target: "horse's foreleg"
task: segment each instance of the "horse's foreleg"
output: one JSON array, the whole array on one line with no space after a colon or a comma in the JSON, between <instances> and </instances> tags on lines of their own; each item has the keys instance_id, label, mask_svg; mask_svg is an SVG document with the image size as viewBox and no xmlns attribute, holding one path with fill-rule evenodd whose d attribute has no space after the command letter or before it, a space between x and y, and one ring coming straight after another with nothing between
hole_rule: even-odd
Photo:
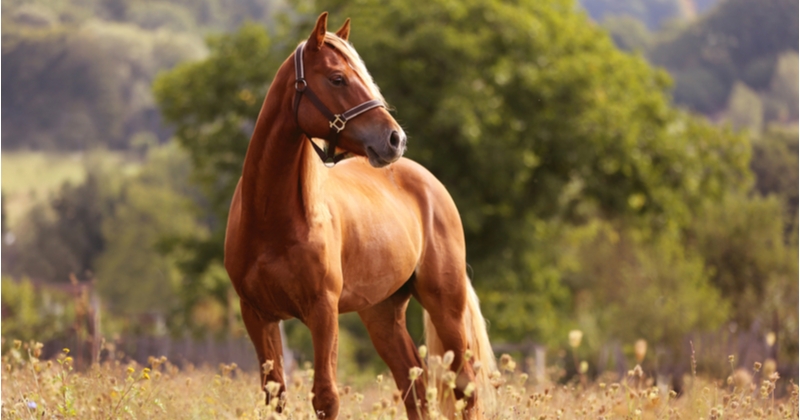
<instances>
[{"instance_id":1,"label":"horse's foreleg","mask_svg":"<svg viewBox=\"0 0 800 420\"><path fill-rule=\"evenodd\" d=\"M360 316L368 331L376 350L389 367L404 401L408 419L413 420L419 419L415 398L421 402L420 411L424 410L423 404L425 395L425 390L422 384L422 377L414 382L415 392L411 389L412 383L409 377L409 370L413 367L422 367L423 365L413 341L410 337L406 327L406 310L410 297L410 293L405 286L386 300L370 308L359 312Z\"/></svg>"},{"instance_id":2,"label":"horse's foreleg","mask_svg":"<svg viewBox=\"0 0 800 420\"><path fill-rule=\"evenodd\" d=\"M266 392L266 403L270 404L271 394L266 388L267 383L272 382L280 384L280 388L275 395L279 398L281 393L285 392L285 383L283 375L282 345L278 320L265 320L248 304L242 299L240 303L243 321L256 350L261 368L261 389ZM278 404L277 411L281 410L282 406Z\"/></svg>"},{"instance_id":3,"label":"horse's foreleg","mask_svg":"<svg viewBox=\"0 0 800 420\"><path fill-rule=\"evenodd\" d=\"M312 403L318 418L331 419L337 419L339 408L339 400L336 382L336 369L338 350L338 305L335 299L322 298L312 304L310 312L306 316L304 321L311 331L314 350L314 384L312 389L313 395Z\"/></svg>"}]
</instances>

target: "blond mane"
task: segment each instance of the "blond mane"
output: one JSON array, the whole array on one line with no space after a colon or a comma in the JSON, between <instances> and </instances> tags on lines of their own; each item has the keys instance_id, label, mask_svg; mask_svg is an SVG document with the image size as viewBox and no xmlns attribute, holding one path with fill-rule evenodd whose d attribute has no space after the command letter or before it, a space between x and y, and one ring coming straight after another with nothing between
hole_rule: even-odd
<instances>
[{"instance_id":1,"label":"blond mane","mask_svg":"<svg viewBox=\"0 0 800 420\"><path fill-rule=\"evenodd\" d=\"M373 98L381 101L388 109L388 105L374 81L372 77L367 70L365 64L351 44L332 33L328 32L325 36L325 42L343 55L348 63L365 85Z\"/></svg>"}]
</instances>

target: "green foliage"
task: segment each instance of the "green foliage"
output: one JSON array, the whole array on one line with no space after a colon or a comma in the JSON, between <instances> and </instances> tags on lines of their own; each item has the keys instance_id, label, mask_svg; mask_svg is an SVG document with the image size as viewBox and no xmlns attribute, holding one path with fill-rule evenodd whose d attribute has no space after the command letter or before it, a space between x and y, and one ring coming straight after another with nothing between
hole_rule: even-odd
<instances>
[{"instance_id":1,"label":"green foliage","mask_svg":"<svg viewBox=\"0 0 800 420\"><path fill-rule=\"evenodd\" d=\"M157 247L165 235L202 235L203 231L196 224L192 211L191 190L187 185L190 166L187 158L173 145L149 149L146 162L136 176L128 179L123 183L114 201L113 212L103 219L101 225L102 235L106 239L104 249L94 262L98 289L111 311L118 315L148 313L168 314L179 308L181 284L183 277L177 269L175 258L163 255Z\"/></svg>"},{"instance_id":2,"label":"green foliage","mask_svg":"<svg viewBox=\"0 0 800 420\"><path fill-rule=\"evenodd\" d=\"M798 131L796 127L792 129L783 129L776 126L770 126L760 137L754 140L753 147L753 158L751 162L751 167L756 176L755 188L763 196L774 194L784 200L789 222L787 228L797 230L796 222L798 214L798 191L800 187L798 181Z\"/></svg>"},{"instance_id":3,"label":"green foliage","mask_svg":"<svg viewBox=\"0 0 800 420\"><path fill-rule=\"evenodd\" d=\"M101 186L97 174L89 173L83 184L75 185L65 183L54 197L46 204L39 205L32 209L20 232L19 256L10 271L16 274L24 274L38 279L64 283L69 281L70 273L80 278L89 278L93 269L93 261L103 251L106 241L101 231L101 227L104 216L109 212L110 203L101 191Z\"/></svg>"},{"instance_id":4,"label":"green foliage","mask_svg":"<svg viewBox=\"0 0 800 420\"><path fill-rule=\"evenodd\" d=\"M681 236L677 230L656 233L636 230L596 221L585 226L568 229L562 240L554 238L558 253L572 259L573 269L568 271L563 281L571 288L575 297L575 312L579 328L588 333L590 342L600 346L615 339L630 344L640 337L674 352L679 352L683 337L690 332L714 329L728 318L728 305L711 283L703 258L685 249Z\"/></svg>"},{"instance_id":5,"label":"green foliage","mask_svg":"<svg viewBox=\"0 0 800 420\"><path fill-rule=\"evenodd\" d=\"M25 341L34 340L43 342L57 337L65 332L70 326L74 318L74 306L69 296L64 293L51 288L36 288L29 278L16 281L3 275L2 280L2 309L3 313L2 334L5 342L14 339Z\"/></svg>"},{"instance_id":6,"label":"green foliage","mask_svg":"<svg viewBox=\"0 0 800 420\"><path fill-rule=\"evenodd\" d=\"M726 298L732 302L734 319L747 327L759 315L758 310L772 276L784 276L797 279L796 256L792 258L794 251L787 245L784 235L784 208L777 198L753 198L737 195L728 195L719 205L707 206L696 214L690 240L691 248L704 257L713 273L712 280Z\"/></svg>"}]
</instances>

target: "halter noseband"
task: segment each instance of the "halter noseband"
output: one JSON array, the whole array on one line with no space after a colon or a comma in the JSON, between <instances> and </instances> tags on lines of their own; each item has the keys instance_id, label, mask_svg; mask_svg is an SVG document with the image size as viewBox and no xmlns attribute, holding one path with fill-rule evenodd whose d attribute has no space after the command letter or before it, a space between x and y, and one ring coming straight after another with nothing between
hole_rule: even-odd
<instances>
[{"instance_id":1,"label":"halter noseband","mask_svg":"<svg viewBox=\"0 0 800 420\"><path fill-rule=\"evenodd\" d=\"M327 151L322 150L311 138L311 136L304 132L312 145L315 151L326 166L330 168L343 159L347 153L335 154L338 141L339 135L345 128L348 121L374 108L384 106L382 102L378 100L373 100L367 101L348 110L340 114L333 114L312 91L309 87L304 74L303 56L305 41L297 47L294 58L296 76L295 85L296 93L294 101L294 112L296 121L299 127L298 113L300 102L304 94L329 121L330 132Z\"/></svg>"}]
</instances>

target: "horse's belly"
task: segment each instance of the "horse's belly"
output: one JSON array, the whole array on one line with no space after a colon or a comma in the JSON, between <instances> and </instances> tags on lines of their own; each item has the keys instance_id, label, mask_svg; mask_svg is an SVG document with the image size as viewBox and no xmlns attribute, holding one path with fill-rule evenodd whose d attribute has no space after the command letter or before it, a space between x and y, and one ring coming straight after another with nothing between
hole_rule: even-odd
<instances>
[{"instance_id":1,"label":"horse's belly","mask_svg":"<svg viewBox=\"0 0 800 420\"><path fill-rule=\"evenodd\" d=\"M362 310L381 302L398 290L413 274L419 258L421 247L421 235L417 234L408 235L404 232L391 229L383 229L361 237L358 241L343 252L343 286L340 298L339 309L342 313Z\"/></svg>"}]
</instances>

